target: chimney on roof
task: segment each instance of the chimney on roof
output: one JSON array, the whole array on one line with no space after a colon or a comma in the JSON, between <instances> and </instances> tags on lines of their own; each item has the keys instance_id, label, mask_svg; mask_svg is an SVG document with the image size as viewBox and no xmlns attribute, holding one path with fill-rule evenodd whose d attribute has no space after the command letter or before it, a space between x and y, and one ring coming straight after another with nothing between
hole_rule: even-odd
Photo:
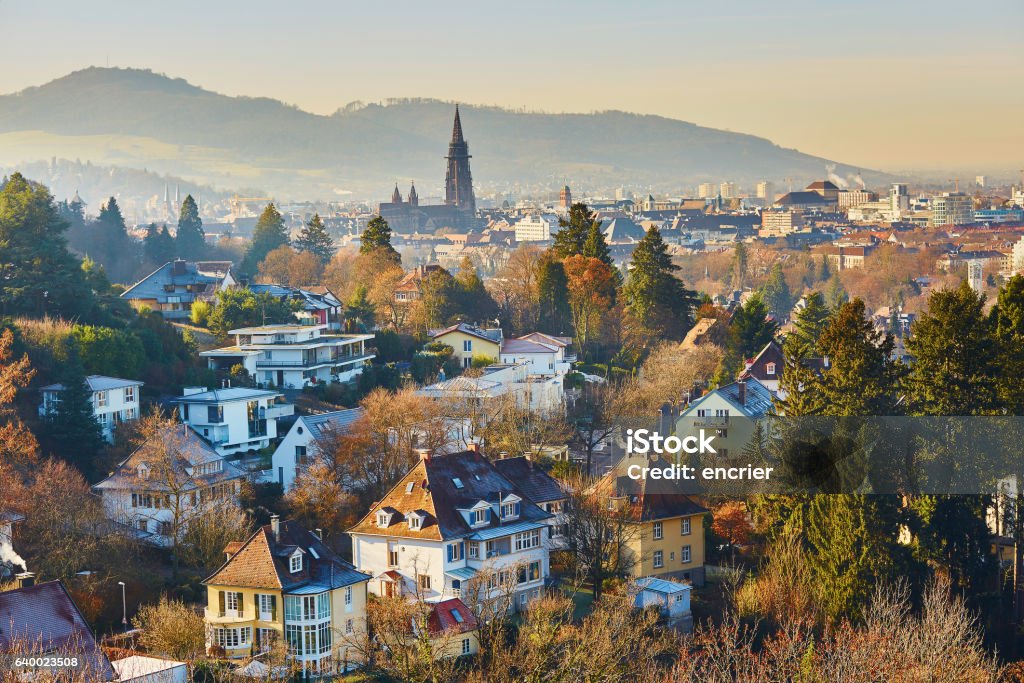
<instances>
[{"instance_id":1,"label":"chimney on roof","mask_svg":"<svg viewBox=\"0 0 1024 683\"><path fill-rule=\"evenodd\" d=\"M427 448L416 448L415 451L418 456L419 460L425 463L429 463L431 458L431 449Z\"/></svg>"},{"instance_id":2,"label":"chimney on roof","mask_svg":"<svg viewBox=\"0 0 1024 683\"><path fill-rule=\"evenodd\" d=\"M35 584L35 574L32 572L22 572L15 575L16 584L19 589L31 587Z\"/></svg>"},{"instance_id":3,"label":"chimney on roof","mask_svg":"<svg viewBox=\"0 0 1024 683\"><path fill-rule=\"evenodd\" d=\"M746 388L746 379L741 379L737 381L738 396L738 400L741 405L745 406L746 404L747 393Z\"/></svg>"},{"instance_id":4,"label":"chimney on roof","mask_svg":"<svg viewBox=\"0 0 1024 683\"><path fill-rule=\"evenodd\" d=\"M471 452L479 454L481 450L479 441L477 437L472 437L467 445L467 450Z\"/></svg>"},{"instance_id":5,"label":"chimney on roof","mask_svg":"<svg viewBox=\"0 0 1024 683\"><path fill-rule=\"evenodd\" d=\"M322 528L316 528L315 531L317 538L322 541L323 539L323 535Z\"/></svg>"},{"instance_id":6,"label":"chimney on roof","mask_svg":"<svg viewBox=\"0 0 1024 683\"><path fill-rule=\"evenodd\" d=\"M271 525L272 531L274 538L275 543L280 541L280 515L275 514L271 516Z\"/></svg>"}]
</instances>

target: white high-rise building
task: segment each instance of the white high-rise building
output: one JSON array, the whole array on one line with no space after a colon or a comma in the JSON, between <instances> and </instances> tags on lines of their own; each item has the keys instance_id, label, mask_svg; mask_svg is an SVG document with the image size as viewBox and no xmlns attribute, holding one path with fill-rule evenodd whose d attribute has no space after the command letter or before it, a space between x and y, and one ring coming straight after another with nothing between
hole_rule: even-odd
<instances>
[{"instance_id":1,"label":"white high-rise building","mask_svg":"<svg viewBox=\"0 0 1024 683\"><path fill-rule=\"evenodd\" d=\"M890 210L892 214L892 220L900 220L903 214L909 210L910 202L909 194L907 185L903 183L892 183L889 194L890 204Z\"/></svg>"},{"instance_id":2,"label":"white high-rise building","mask_svg":"<svg viewBox=\"0 0 1024 683\"><path fill-rule=\"evenodd\" d=\"M931 201L932 215L931 225L935 226L971 224L974 220L972 199L969 195L958 192L946 193L933 197Z\"/></svg>"},{"instance_id":3,"label":"white high-rise building","mask_svg":"<svg viewBox=\"0 0 1024 683\"><path fill-rule=\"evenodd\" d=\"M526 216L514 224L516 242L527 242L546 241L551 239L553 234L558 232L558 218L552 213Z\"/></svg>"},{"instance_id":4,"label":"white high-rise building","mask_svg":"<svg viewBox=\"0 0 1024 683\"><path fill-rule=\"evenodd\" d=\"M710 199L717 196L718 189L714 183L706 182L700 184L698 190L698 197L704 199Z\"/></svg>"},{"instance_id":5,"label":"white high-rise building","mask_svg":"<svg viewBox=\"0 0 1024 683\"><path fill-rule=\"evenodd\" d=\"M727 181L725 181L720 184L720 194L723 199L731 199L737 197L737 188L735 183Z\"/></svg>"},{"instance_id":6,"label":"white high-rise building","mask_svg":"<svg viewBox=\"0 0 1024 683\"><path fill-rule=\"evenodd\" d=\"M769 181L759 181L756 187L756 198L765 199L768 204L774 202L775 196L775 192L773 183Z\"/></svg>"}]
</instances>

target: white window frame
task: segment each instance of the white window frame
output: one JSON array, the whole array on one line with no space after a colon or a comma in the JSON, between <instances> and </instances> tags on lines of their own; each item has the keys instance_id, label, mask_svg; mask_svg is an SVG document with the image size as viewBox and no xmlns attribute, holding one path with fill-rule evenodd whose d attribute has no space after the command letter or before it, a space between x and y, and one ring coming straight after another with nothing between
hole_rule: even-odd
<instances>
[{"instance_id":1,"label":"white window frame","mask_svg":"<svg viewBox=\"0 0 1024 683\"><path fill-rule=\"evenodd\" d=\"M766 364L766 374L772 376L776 376L776 363L773 362Z\"/></svg>"},{"instance_id":2,"label":"white window frame","mask_svg":"<svg viewBox=\"0 0 1024 683\"><path fill-rule=\"evenodd\" d=\"M690 545L686 545L681 548L680 558L681 564L688 564L692 562L692 551Z\"/></svg>"},{"instance_id":3,"label":"white window frame","mask_svg":"<svg viewBox=\"0 0 1024 683\"><path fill-rule=\"evenodd\" d=\"M299 573L302 569L302 555L298 550L289 557L289 569L290 573Z\"/></svg>"},{"instance_id":4,"label":"white window frame","mask_svg":"<svg viewBox=\"0 0 1024 683\"><path fill-rule=\"evenodd\" d=\"M686 517L681 520L681 535L690 535L692 532L691 523L691 519L688 517Z\"/></svg>"},{"instance_id":5,"label":"white window frame","mask_svg":"<svg viewBox=\"0 0 1024 683\"><path fill-rule=\"evenodd\" d=\"M662 550L654 551L652 558L653 562L653 566L655 569L664 567L664 556Z\"/></svg>"},{"instance_id":6,"label":"white window frame","mask_svg":"<svg viewBox=\"0 0 1024 683\"><path fill-rule=\"evenodd\" d=\"M663 522L657 521L653 523L652 534L654 540L659 540L663 538Z\"/></svg>"}]
</instances>

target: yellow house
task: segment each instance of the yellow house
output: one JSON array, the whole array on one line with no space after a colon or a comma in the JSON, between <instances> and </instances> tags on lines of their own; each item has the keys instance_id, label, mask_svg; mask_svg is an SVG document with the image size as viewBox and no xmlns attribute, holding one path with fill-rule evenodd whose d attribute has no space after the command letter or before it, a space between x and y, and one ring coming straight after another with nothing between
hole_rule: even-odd
<instances>
[{"instance_id":1,"label":"yellow house","mask_svg":"<svg viewBox=\"0 0 1024 683\"><path fill-rule=\"evenodd\" d=\"M208 652L228 658L245 658L271 649L276 642L286 644L289 659L309 675L343 672L357 664L359 658L353 645L366 633L367 575L356 570L324 545L317 535L292 522L282 522L275 514L270 524L262 527L243 542L233 542L225 548L227 558L224 564L206 580L208 599L205 613Z\"/></svg>"},{"instance_id":2,"label":"yellow house","mask_svg":"<svg viewBox=\"0 0 1024 683\"><path fill-rule=\"evenodd\" d=\"M459 359L460 365L464 368L470 368L474 358L490 358L496 361L500 356L502 340L502 332L501 328L487 329L465 323L459 323L440 330L434 330L430 332L431 341L444 343L454 349L454 357Z\"/></svg>"},{"instance_id":3,"label":"yellow house","mask_svg":"<svg viewBox=\"0 0 1024 683\"><path fill-rule=\"evenodd\" d=\"M631 578L654 577L689 581L698 586L703 585L705 576L705 535L703 521L709 511L690 496L680 492L675 485L664 480L633 479L625 475L626 466L621 463L619 467L606 474L598 483L596 489L599 494L608 498L609 507L624 511L632 528L625 536L624 541L628 550L626 561ZM653 467L667 467L669 462L648 463L642 465Z\"/></svg>"}]
</instances>

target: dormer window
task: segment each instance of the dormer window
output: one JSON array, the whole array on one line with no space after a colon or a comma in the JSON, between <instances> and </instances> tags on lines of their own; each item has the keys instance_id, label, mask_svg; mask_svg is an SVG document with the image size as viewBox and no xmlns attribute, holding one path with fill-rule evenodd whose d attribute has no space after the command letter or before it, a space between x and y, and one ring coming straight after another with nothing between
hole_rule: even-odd
<instances>
[{"instance_id":1,"label":"dormer window","mask_svg":"<svg viewBox=\"0 0 1024 683\"><path fill-rule=\"evenodd\" d=\"M501 507L501 516L502 520L510 520L518 518L520 514L520 503L517 501L508 501L510 502L503 503Z\"/></svg>"},{"instance_id":2,"label":"dormer window","mask_svg":"<svg viewBox=\"0 0 1024 683\"><path fill-rule=\"evenodd\" d=\"M424 518L422 514L417 513L413 513L408 516L408 525L411 530L420 530L422 527L422 523Z\"/></svg>"},{"instance_id":3,"label":"dormer window","mask_svg":"<svg viewBox=\"0 0 1024 683\"><path fill-rule=\"evenodd\" d=\"M147 466L143 464L138 466L137 471L139 478L144 479L149 479L149 470Z\"/></svg>"},{"instance_id":4,"label":"dormer window","mask_svg":"<svg viewBox=\"0 0 1024 683\"><path fill-rule=\"evenodd\" d=\"M476 525L486 524L488 520L488 509L478 509L473 511L473 524Z\"/></svg>"},{"instance_id":5,"label":"dormer window","mask_svg":"<svg viewBox=\"0 0 1024 683\"><path fill-rule=\"evenodd\" d=\"M297 550L289 557L289 567L290 573L297 573L302 571L302 555L301 550Z\"/></svg>"},{"instance_id":6,"label":"dormer window","mask_svg":"<svg viewBox=\"0 0 1024 683\"><path fill-rule=\"evenodd\" d=\"M457 478L452 478L452 481L456 489L460 489L464 488L464 485L460 478L455 477Z\"/></svg>"},{"instance_id":7,"label":"dormer window","mask_svg":"<svg viewBox=\"0 0 1024 683\"><path fill-rule=\"evenodd\" d=\"M391 521L392 515L391 513L382 510L377 513L377 526L381 528L385 528L389 526Z\"/></svg>"},{"instance_id":8,"label":"dormer window","mask_svg":"<svg viewBox=\"0 0 1024 683\"><path fill-rule=\"evenodd\" d=\"M768 363L766 366L766 374L773 377L776 373L776 363Z\"/></svg>"}]
</instances>

